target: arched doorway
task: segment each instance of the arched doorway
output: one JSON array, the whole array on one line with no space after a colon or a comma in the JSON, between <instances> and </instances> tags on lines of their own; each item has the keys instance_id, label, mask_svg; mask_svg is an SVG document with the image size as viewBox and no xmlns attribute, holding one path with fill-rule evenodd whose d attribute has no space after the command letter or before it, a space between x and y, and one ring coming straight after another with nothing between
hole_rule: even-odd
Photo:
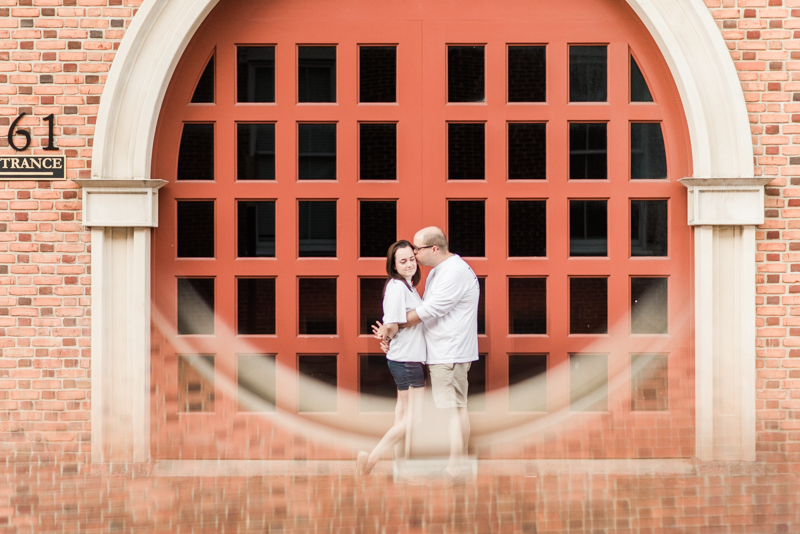
<instances>
[{"instance_id":1,"label":"arched doorway","mask_svg":"<svg viewBox=\"0 0 800 534\"><path fill-rule=\"evenodd\" d=\"M676 180L690 174L688 137L677 90L654 43L632 11L616 2L572 6L567 14L558 8L474 4L462 20L445 6L413 2L389 8L363 4L221 2L200 28L183 56L165 98L154 147L153 174L171 182L160 194L160 226L154 235L154 309L165 337L153 362L153 383L164 393L153 405L156 455L166 457L281 457L285 450L270 429L270 416L242 411L236 389L224 389L216 377L245 385L242 362L264 358L335 384L342 391L382 390L375 342L365 333L379 299L382 245L434 223L447 229L454 251L464 255L484 282L485 305L480 365L473 371L473 389L498 392L476 401L472 415L476 431L541 416L565 408L602 436L570 450L566 432L548 456L690 456L693 442L690 260L684 189ZM342 395L305 405L302 381L272 379L277 408L334 426L353 423L378 430L390 418L362 404L359 395ZM198 377L194 362L215 374ZM542 376L531 388L523 379Z\"/></svg>"}]
</instances>

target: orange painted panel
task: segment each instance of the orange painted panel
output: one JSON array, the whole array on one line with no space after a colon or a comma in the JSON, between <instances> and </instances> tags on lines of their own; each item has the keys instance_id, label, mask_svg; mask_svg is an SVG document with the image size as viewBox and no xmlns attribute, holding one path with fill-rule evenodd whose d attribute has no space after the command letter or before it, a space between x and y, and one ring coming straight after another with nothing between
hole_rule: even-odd
<instances>
[{"instance_id":1,"label":"orange painted panel","mask_svg":"<svg viewBox=\"0 0 800 534\"><path fill-rule=\"evenodd\" d=\"M558 3L401 1L390 4L368 0L269 2L222 0L199 29L181 59L164 100L153 152L153 176L171 181L160 193L160 224L153 239L153 455L159 458L249 458L348 457L351 453L329 441L299 440L286 421L317 421L329 426L378 436L391 424L391 414L360 413L358 398L358 355L380 351L372 337L359 335L359 277L382 277L385 259L358 257L359 199L397 200L397 237L410 239L418 228L435 224L447 229L447 200L485 200L486 256L466 259L478 275L486 278L486 334L480 337L480 351L487 354L485 410L471 413L474 440L480 454L495 457L684 457L693 455L694 399L692 338L691 235L686 222L686 191L676 180L691 175L689 139L678 93L664 60L642 24L622 1L575 1L566 9ZM292 373L280 376L276 388L278 414L257 415L237 412L236 355L256 352L276 354L278 363ZM298 415L298 355L338 354L338 399L335 413ZM236 124L248 122L276 123L276 181L236 181ZM508 354L548 354L547 414L508 412ZM358 123L379 121L397 123L397 182L359 182ZM509 122L545 122L547 131L547 180L507 180L507 126ZM584 352L607 354L609 383L608 412L569 412L569 355ZM546 45L547 83L546 103L507 103L507 46L515 44ZM337 124L337 181L298 182L298 124L306 121ZM276 335L236 335L236 277L276 278ZM568 180L569 122L604 122L608 129L608 180ZM630 276L668 276L669 334L653 336L630 334ZM486 180L447 181L447 122L481 122L486 126ZM335 277L337 285L337 334L328 336L298 335L298 277ZM668 199L669 256L665 258L630 258L630 199ZM592 44L608 46L608 102L569 103L569 44ZM397 103L358 103L358 45L397 45ZM608 257L569 258L569 199L608 200ZM275 200L276 251L275 258L236 258L237 200ZM608 335L569 334L569 278L577 276L608 277ZM547 207L547 257L508 258L508 199L545 200ZM275 46L275 103L236 103L236 45ZM516 276L541 276L547 279L547 334L509 335L508 278ZM298 258L298 202L312 199L337 201L336 258ZM447 44L484 45L486 101L475 103L447 103ZM212 276L215 280L215 335L177 335L177 278ZM207 259L176 258L178 200L215 201L215 254ZM336 46L336 103L298 103L298 45ZM650 352L668 355L669 411L631 412L631 354ZM181 413L178 404L178 354L214 354L215 397L213 413ZM630 180L630 121L662 122L667 153L669 180ZM211 121L215 127L214 181L176 181L182 124ZM633 51L653 93L654 103L629 104L629 55ZM212 53L216 56L215 104L190 104L193 89ZM523 428L520 439L493 442L491 432Z\"/></svg>"}]
</instances>

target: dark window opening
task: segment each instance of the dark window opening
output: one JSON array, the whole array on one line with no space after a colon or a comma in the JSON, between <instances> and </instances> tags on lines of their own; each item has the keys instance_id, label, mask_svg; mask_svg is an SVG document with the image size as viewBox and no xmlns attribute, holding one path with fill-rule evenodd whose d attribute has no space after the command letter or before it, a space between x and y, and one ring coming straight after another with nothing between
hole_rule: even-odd
<instances>
[{"instance_id":1,"label":"dark window opening","mask_svg":"<svg viewBox=\"0 0 800 534\"><path fill-rule=\"evenodd\" d=\"M393 123L382 124L376 123L360 123L359 128L359 155L360 159L359 172L359 180L369 180L392 181L397 179L397 125Z\"/></svg>"},{"instance_id":2,"label":"dark window opening","mask_svg":"<svg viewBox=\"0 0 800 534\"><path fill-rule=\"evenodd\" d=\"M177 322L179 335L214 335L215 295L214 278L178 278L177 283L178 296L177 303L178 318Z\"/></svg>"},{"instance_id":3,"label":"dark window opening","mask_svg":"<svg viewBox=\"0 0 800 534\"><path fill-rule=\"evenodd\" d=\"M607 256L608 243L607 220L607 200L570 200L570 256L577 257Z\"/></svg>"},{"instance_id":4,"label":"dark window opening","mask_svg":"<svg viewBox=\"0 0 800 534\"><path fill-rule=\"evenodd\" d=\"M508 253L510 257L541 257L546 256L546 201L540 200L535 201L527 200L508 200L508 229L509 249Z\"/></svg>"},{"instance_id":5,"label":"dark window opening","mask_svg":"<svg viewBox=\"0 0 800 534\"><path fill-rule=\"evenodd\" d=\"M271 46L238 46L237 51L237 102L247 102L268 103L275 102L275 48Z\"/></svg>"},{"instance_id":6,"label":"dark window opening","mask_svg":"<svg viewBox=\"0 0 800 534\"><path fill-rule=\"evenodd\" d=\"M298 101L323 103L328 102L336 102L336 46L299 46L298 51L299 62L298 67Z\"/></svg>"},{"instance_id":7,"label":"dark window opening","mask_svg":"<svg viewBox=\"0 0 800 534\"><path fill-rule=\"evenodd\" d=\"M464 257L485 257L485 200L449 200L448 205L448 225L449 251Z\"/></svg>"},{"instance_id":8,"label":"dark window opening","mask_svg":"<svg viewBox=\"0 0 800 534\"><path fill-rule=\"evenodd\" d=\"M545 180L547 176L546 171L546 162L547 158L546 147L546 123L508 123L508 180Z\"/></svg>"},{"instance_id":9,"label":"dark window opening","mask_svg":"<svg viewBox=\"0 0 800 534\"><path fill-rule=\"evenodd\" d=\"M215 253L215 241L214 230L215 226L214 215L214 201L177 201L177 258L213 258Z\"/></svg>"},{"instance_id":10,"label":"dark window opening","mask_svg":"<svg viewBox=\"0 0 800 534\"><path fill-rule=\"evenodd\" d=\"M359 371L360 410L364 412L394 412L397 400L397 390L394 380L388 367L387 360L384 354L360 354Z\"/></svg>"},{"instance_id":11,"label":"dark window opening","mask_svg":"<svg viewBox=\"0 0 800 534\"><path fill-rule=\"evenodd\" d=\"M360 59L359 78L359 93L360 103L396 102L396 73L397 51L395 46L361 46L359 50Z\"/></svg>"},{"instance_id":12,"label":"dark window opening","mask_svg":"<svg viewBox=\"0 0 800 534\"><path fill-rule=\"evenodd\" d=\"M570 123L569 127L570 151L569 167L570 179L607 179L607 123Z\"/></svg>"},{"instance_id":13,"label":"dark window opening","mask_svg":"<svg viewBox=\"0 0 800 534\"><path fill-rule=\"evenodd\" d=\"M237 335L274 335L276 331L276 294L275 290L276 282L275 278L237 278Z\"/></svg>"},{"instance_id":14,"label":"dark window opening","mask_svg":"<svg viewBox=\"0 0 800 534\"><path fill-rule=\"evenodd\" d=\"M483 102L485 99L484 46L448 46L448 102Z\"/></svg>"},{"instance_id":15,"label":"dark window opening","mask_svg":"<svg viewBox=\"0 0 800 534\"><path fill-rule=\"evenodd\" d=\"M631 179L662 179L667 178L667 164L663 133L660 123L631 123Z\"/></svg>"},{"instance_id":16,"label":"dark window opening","mask_svg":"<svg viewBox=\"0 0 800 534\"><path fill-rule=\"evenodd\" d=\"M608 334L608 278L602 278L570 278L570 334Z\"/></svg>"},{"instance_id":17,"label":"dark window opening","mask_svg":"<svg viewBox=\"0 0 800 534\"><path fill-rule=\"evenodd\" d=\"M508 102L544 102L546 98L546 46L508 46Z\"/></svg>"},{"instance_id":18,"label":"dark window opening","mask_svg":"<svg viewBox=\"0 0 800 534\"><path fill-rule=\"evenodd\" d=\"M214 180L214 124L185 123L183 127L180 144L178 160L177 180Z\"/></svg>"},{"instance_id":19,"label":"dark window opening","mask_svg":"<svg viewBox=\"0 0 800 534\"><path fill-rule=\"evenodd\" d=\"M667 256L668 248L668 200L631 200L631 256L637 257L644 256Z\"/></svg>"},{"instance_id":20,"label":"dark window opening","mask_svg":"<svg viewBox=\"0 0 800 534\"><path fill-rule=\"evenodd\" d=\"M372 325L375 325L377 321L382 321L383 313L382 305L384 288L386 283L386 278L359 278L359 285L360 308L359 335L372 335Z\"/></svg>"},{"instance_id":21,"label":"dark window opening","mask_svg":"<svg viewBox=\"0 0 800 534\"><path fill-rule=\"evenodd\" d=\"M607 46L569 46L569 68L570 102L605 102L607 98Z\"/></svg>"},{"instance_id":22,"label":"dark window opening","mask_svg":"<svg viewBox=\"0 0 800 534\"><path fill-rule=\"evenodd\" d=\"M337 335L337 299L336 290L337 282L335 278L299 278L298 290L299 335Z\"/></svg>"},{"instance_id":23,"label":"dark window opening","mask_svg":"<svg viewBox=\"0 0 800 534\"><path fill-rule=\"evenodd\" d=\"M207 64L195 88L193 95L191 99L191 103L214 103L214 88L215 56L212 55Z\"/></svg>"},{"instance_id":24,"label":"dark window opening","mask_svg":"<svg viewBox=\"0 0 800 534\"><path fill-rule=\"evenodd\" d=\"M630 55L630 88L631 102L654 102L648 86L638 64L632 55Z\"/></svg>"},{"instance_id":25,"label":"dark window opening","mask_svg":"<svg viewBox=\"0 0 800 534\"><path fill-rule=\"evenodd\" d=\"M275 257L276 230L275 223L275 201L239 201L237 208L237 245L238 257Z\"/></svg>"},{"instance_id":26,"label":"dark window opening","mask_svg":"<svg viewBox=\"0 0 800 534\"><path fill-rule=\"evenodd\" d=\"M299 257L336 257L337 217L336 201L299 201L298 206L299 211L298 224L299 247L298 251Z\"/></svg>"},{"instance_id":27,"label":"dark window opening","mask_svg":"<svg viewBox=\"0 0 800 534\"><path fill-rule=\"evenodd\" d=\"M481 123L448 123L448 180L485 180L485 125Z\"/></svg>"},{"instance_id":28,"label":"dark window opening","mask_svg":"<svg viewBox=\"0 0 800 534\"><path fill-rule=\"evenodd\" d=\"M267 124L237 124L237 180L276 180L275 157L275 123Z\"/></svg>"},{"instance_id":29,"label":"dark window opening","mask_svg":"<svg viewBox=\"0 0 800 534\"><path fill-rule=\"evenodd\" d=\"M396 241L396 223L397 219L396 208L396 200L382 201L362 200L359 202L360 208L360 257L386 257L390 245Z\"/></svg>"},{"instance_id":30,"label":"dark window opening","mask_svg":"<svg viewBox=\"0 0 800 534\"><path fill-rule=\"evenodd\" d=\"M318 124L300 123L298 127L298 180L337 180L336 165L337 158L336 151L336 124Z\"/></svg>"},{"instance_id":31,"label":"dark window opening","mask_svg":"<svg viewBox=\"0 0 800 534\"><path fill-rule=\"evenodd\" d=\"M547 299L546 278L509 278L508 285L509 329L509 334L547 334Z\"/></svg>"}]
</instances>

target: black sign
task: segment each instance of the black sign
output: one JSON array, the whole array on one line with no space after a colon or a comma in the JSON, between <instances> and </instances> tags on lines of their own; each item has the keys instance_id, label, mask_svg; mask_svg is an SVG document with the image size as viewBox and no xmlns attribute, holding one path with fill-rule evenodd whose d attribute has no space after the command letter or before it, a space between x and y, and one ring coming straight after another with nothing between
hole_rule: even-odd
<instances>
[{"instance_id":1,"label":"black sign","mask_svg":"<svg viewBox=\"0 0 800 534\"><path fill-rule=\"evenodd\" d=\"M66 156L61 155L47 156L28 156L0 155L0 180L66 180Z\"/></svg>"}]
</instances>

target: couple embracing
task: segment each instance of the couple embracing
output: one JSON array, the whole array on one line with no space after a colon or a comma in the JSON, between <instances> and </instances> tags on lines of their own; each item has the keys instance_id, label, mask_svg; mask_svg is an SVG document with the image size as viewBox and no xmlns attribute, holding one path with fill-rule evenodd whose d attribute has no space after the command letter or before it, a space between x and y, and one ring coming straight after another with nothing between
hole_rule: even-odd
<instances>
[{"instance_id":1,"label":"couple embracing","mask_svg":"<svg viewBox=\"0 0 800 534\"><path fill-rule=\"evenodd\" d=\"M436 408L449 410L450 457L446 470L451 477L459 477L465 459L470 427L466 406L468 389L467 373L471 362L478 359L477 320L480 291L478 279L468 264L457 255L450 252L444 232L439 227L429 227L416 232L412 243L402 240L390 246L387 256L387 274L389 278L385 287L383 303L383 324L377 323L373 330L387 356L389 368L397 386L398 394L395 423L371 453L362 450L357 456L356 475L361 477L369 474L386 449L393 446L405 437L405 456L408 456L411 429L418 417L425 385L423 365L428 365ZM416 289L421 277L418 264L433 267L428 275L424 295L421 299Z\"/></svg>"}]
</instances>

